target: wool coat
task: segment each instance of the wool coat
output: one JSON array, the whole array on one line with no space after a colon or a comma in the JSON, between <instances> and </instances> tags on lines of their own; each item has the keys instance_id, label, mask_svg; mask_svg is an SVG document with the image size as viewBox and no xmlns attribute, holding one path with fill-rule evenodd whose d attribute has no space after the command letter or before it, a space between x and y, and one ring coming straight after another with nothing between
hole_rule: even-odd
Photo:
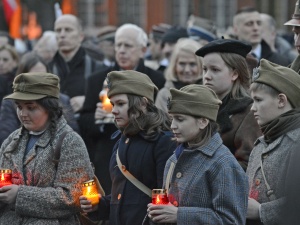
<instances>
[{"instance_id":1,"label":"wool coat","mask_svg":"<svg viewBox=\"0 0 300 225\"><path fill-rule=\"evenodd\" d=\"M236 158L244 170L246 171L250 154L254 146L254 142L261 136L261 131L254 117L253 113L250 109L252 105L252 101L249 97L245 97L239 100L231 99L227 101L223 99L223 102L218 113L217 122L220 126L220 132L224 145L229 148L232 153Z\"/></svg>"},{"instance_id":2,"label":"wool coat","mask_svg":"<svg viewBox=\"0 0 300 225\"><path fill-rule=\"evenodd\" d=\"M114 124L107 124L103 125L95 124L95 112L97 107L97 103L100 102L99 97L99 93L103 88L103 84L105 80L108 73L112 71L118 71L122 70L118 64L116 63L114 67L109 67L105 69L96 72L90 76L87 80L87 87L85 96L85 100L80 116L79 121L79 125L82 137L86 144L91 159L95 166L95 172L101 184L104 189L106 194L111 194L111 181L109 173L109 161L112 155L112 150L117 140L111 140L111 135L118 130ZM149 77L158 88L162 88L165 82L165 80L162 73L153 70L149 68L144 65L144 61L141 59L137 66L136 71L143 73L149 76Z\"/></svg>"},{"instance_id":3,"label":"wool coat","mask_svg":"<svg viewBox=\"0 0 300 225\"><path fill-rule=\"evenodd\" d=\"M254 199L261 204L260 213L260 217L264 225L274 225L285 224L284 222L280 222L282 218L280 213L284 206L284 200L287 193L285 191L285 184L289 172L294 173L297 171L289 171L290 161L299 149L300 143L300 128L290 131L276 139L276 140L269 144L265 142L263 137L261 137L255 142L255 146L250 156L247 170L247 174L249 178L250 191L249 192L249 197ZM261 165L260 167L261 159L266 180L274 192L273 196L276 200L271 200L267 195L267 187L262 174ZM248 224L258 224L250 220Z\"/></svg>"},{"instance_id":4,"label":"wool coat","mask_svg":"<svg viewBox=\"0 0 300 225\"><path fill-rule=\"evenodd\" d=\"M110 225L141 225L143 220L147 213L147 204L151 203L151 198L132 184L121 172L117 165L116 158L116 153L118 149L120 162L125 166L128 171L140 181L149 188L153 189L162 187L163 181L163 173L166 162L176 147L176 143L171 140L171 132L163 132L150 139L146 138L142 133L129 137L122 135L118 142L116 143L110 163L110 173L112 180L112 190L111 195L103 198L101 198L98 214L103 220L109 215Z\"/></svg>"},{"instance_id":5,"label":"wool coat","mask_svg":"<svg viewBox=\"0 0 300 225\"><path fill-rule=\"evenodd\" d=\"M173 205L178 206L177 219L177 224L183 225L202 225L206 224L221 225L241 225L245 224L248 200L248 182L246 174L236 160L227 147L223 145L220 135L217 132L206 145L193 149L184 149L177 160L175 152L167 162L164 172L164 181L165 183L171 162L176 163L170 183L169 196L169 200Z\"/></svg>"},{"instance_id":6,"label":"wool coat","mask_svg":"<svg viewBox=\"0 0 300 225\"><path fill-rule=\"evenodd\" d=\"M5 225L9 224L14 225L23 225L27 224L34 225L75 225L79 224L76 214L80 209L79 196L82 195L81 187L83 182L93 178L93 173L87 151L83 141L80 136L67 125L65 120L62 116L58 122L54 136L52 136L49 129L46 130L25 157L24 155L29 136L27 129L21 128L12 133L4 142L0 150L0 168L7 168L12 169L12 183L20 186L19 187L15 203L10 205L0 203L0 224ZM58 141L60 136L64 131L68 131L62 143L58 162L55 161L54 150Z\"/></svg>"}]
</instances>

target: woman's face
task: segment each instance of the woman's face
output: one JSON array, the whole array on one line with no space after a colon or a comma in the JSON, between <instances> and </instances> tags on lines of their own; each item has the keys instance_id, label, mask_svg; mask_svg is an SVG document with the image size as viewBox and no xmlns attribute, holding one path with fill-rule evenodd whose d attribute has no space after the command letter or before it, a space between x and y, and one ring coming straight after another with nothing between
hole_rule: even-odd
<instances>
[{"instance_id":1,"label":"woman's face","mask_svg":"<svg viewBox=\"0 0 300 225\"><path fill-rule=\"evenodd\" d=\"M203 84L208 87L215 91L219 99L222 100L231 90L235 80L239 77L236 71L231 68L228 67L218 53L210 53L206 55L205 55L203 59Z\"/></svg>"},{"instance_id":2,"label":"woman's face","mask_svg":"<svg viewBox=\"0 0 300 225\"><path fill-rule=\"evenodd\" d=\"M195 118L191 116L182 114L170 114L172 121L171 128L173 132L177 142L182 143L187 142L187 143L193 140L199 135L200 131L199 121Z\"/></svg>"},{"instance_id":3,"label":"woman's face","mask_svg":"<svg viewBox=\"0 0 300 225\"><path fill-rule=\"evenodd\" d=\"M15 103L17 107L17 114L20 121L27 130L37 132L45 130L48 125L49 114L48 113L44 108L35 101L30 101L16 100Z\"/></svg>"},{"instance_id":4,"label":"woman's face","mask_svg":"<svg viewBox=\"0 0 300 225\"><path fill-rule=\"evenodd\" d=\"M39 62L33 66L28 72L47 72L47 70L45 66L45 65L40 62Z\"/></svg>"},{"instance_id":5,"label":"woman's face","mask_svg":"<svg viewBox=\"0 0 300 225\"><path fill-rule=\"evenodd\" d=\"M185 52L181 52L178 56L177 61L175 67L175 72L179 81L183 83L189 84L193 84L202 77L202 68L198 68L201 67L197 64L197 60L195 54Z\"/></svg>"},{"instance_id":6,"label":"woman's face","mask_svg":"<svg viewBox=\"0 0 300 225\"><path fill-rule=\"evenodd\" d=\"M119 94L112 96L110 99L110 101L113 107L112 112L112 113L114 116L115 121L118 127L123 128L127 126L129 122L128 112L129 106L129 102L128 98L126 94Z\"/></svg>"},{"instance_id":7,"label":"woman's face","mask_svg":"<svg viewBox=\"0 0 300 225\"><path fill-rule=\"evenodd\" d=\"M8 50L4 49L5 50L0 51L0 74L5 74L11 71L17 66L17 62L14 60L12 56Z\"/></svg>"}]
</instances>

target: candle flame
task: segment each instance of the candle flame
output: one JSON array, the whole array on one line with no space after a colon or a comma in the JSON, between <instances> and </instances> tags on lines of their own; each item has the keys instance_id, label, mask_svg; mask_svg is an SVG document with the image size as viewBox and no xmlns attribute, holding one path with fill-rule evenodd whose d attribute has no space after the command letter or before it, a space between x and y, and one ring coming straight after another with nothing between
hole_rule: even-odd
<instances>
[{"instance_id":1,"label":"candle flame","mask_svg":"<svg viewBox=\"0 0 300 225\"><path fill-rule=\"evenodd\" d=\"M160 204L161 200L159 196L160 195L157 195L156 200L156 204Z\"/></svg>"},{"instance_id":2,"label":"candle flame","mask_svg":"<svg viewBox=\"0 0 300 225\"><path fill-rule=\"evenodd\" d=\"M1 173L1 181L4 181L5 180L4 175L4 173Z\"/></svg>"}]
</instances>

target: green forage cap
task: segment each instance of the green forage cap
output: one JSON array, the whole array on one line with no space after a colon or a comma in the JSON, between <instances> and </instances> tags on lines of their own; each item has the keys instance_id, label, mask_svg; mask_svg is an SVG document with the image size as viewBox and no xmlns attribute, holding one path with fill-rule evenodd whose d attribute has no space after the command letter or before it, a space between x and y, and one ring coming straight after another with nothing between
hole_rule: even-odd
<instances>
[{"instance_id":1,"label":"green forage cap","mask_svg":"<svg viewBox=\"0 0 300 225\"><path fill-rule=\"evenodd\" d=\"M168 113L181 114L190 115L196 117L204 117L214 121L216 121L217 116L219 108L222 102L218 98L214 91L207 87L203 85L192 84L184 87L179 90L172 88L170 89L171 97L168 103Z\"/></svg>"},{"instance_id":2,"label":"green forage cap","mask_svg":"<svg viewBox=\"0 0 300 225\"><path fill-rule=\"evenodd\" d=\"M108 89L108 97L111 98L111 96L118 94L130 94L137 95L148 98L149 100L154 101L154 96L158 89L155 85L147 75L136 71L130 70L126 70L124 71L113 71L109 73L108 73L107 77Z\"/></svg>"},{"instance_id":3,"label":"green forage cap","mask_svg":"<svg viewBox=\"0 0 300 225\"><path fill-rule=\"evenodd\" d=\"M15 77L13 84L13 93L5 97L4 99L27 100L36 100L41 99L45 97L52 97L59 98L60 89L59 84L60 81L58 76L50 73L22 73Z\"/></svg>"},{"instance_id":4,"label":"green forage cap","mask_svg":"<svg viewBox=\"0 0 300 225\"><path fill-rule=\"evenodd\" d=\"M261 59L260 63L260 67L254 69L252 78L253 82L262 83L272 87L281 93L285 94L294 108L300 107L300 77L298 73L291 69L283 66L278 65L269 61L265 59Z\"/></svg>"}]
</instances>

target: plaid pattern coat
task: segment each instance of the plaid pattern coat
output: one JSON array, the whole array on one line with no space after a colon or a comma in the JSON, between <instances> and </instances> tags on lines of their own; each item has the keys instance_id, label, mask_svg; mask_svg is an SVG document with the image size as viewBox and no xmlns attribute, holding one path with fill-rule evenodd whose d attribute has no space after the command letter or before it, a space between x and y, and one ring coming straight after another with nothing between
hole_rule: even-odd
<instances>
[{"instance_id":1,"label":"plaid pattern coat","mask_svg":"<svg viewBox=\"0 0 300 225\"><path fill-rule=\"evenodd\" d=\"M249 179L250 189L249 196L261 203L260 216L264 225L274 225L285 224L282 220L281 210L285 207L284 202L284 198L287 193L285 191L285 185L289 175L292 173L297 173L297 171L289 171L290 167L290 161L295 157L294 154L299 151L300 141L300 127L281 136L271 143L269 145L265 142L263 137L261 137L255 142L255 146L250 156L247 172ZM261 159L265 176L270 187L274 192L273 197L276 199L271 201L267 195L267 188L262 173L260 165ZM246 224L255 224L255 221L250 221Z\"/></svg>"},{"instance_id":2,"label":"plaid pattern coat","mask_svg":"<svg viewBox=\"0 0 300 225\"><path fill-rule=\"evenodd\" d=\"M177 161L174 153L167 162L164 174L164 181L165 181L171 162L176 163L170 184L169 199L172 204L178 205L177 224L192 225L226 225L240 225L245 224L248 200L248 183L246 175L242 168L227 147L223 146L221 136L217 132L206 145L192 150L185 148Z\"/></svg>"},{"instance_id":3,"label":"plaid pattern coat","mask_svg":"<svg viewBox=\"0 0 300 225\"><path fill-rule=\"evenodd\" d=\"M80 211L79 197L81 194L81 186L82 182L93 178L93 172L90 163L89 157L84 143L78 134L71 129L66 123L65 118L60 118L57 125L55 136L50 144L51 136L50 131L46 130L26 156L24 157L25 150L29 135L27 130L21 128L12 133L4 142L0 149L0 168L8 168L12 169L12 182L20 186L17 194L16 203L12 205L0 204L0 225L23 225L27 224L34 225L57 225L61 224L68 225L75 225L79 223L75 214ZM65 129L69 131L63 140L62 146L60 152L60 158L58 164L54 163L54 156L53 151L61 134ZM12 147L19 141L17 147Z\"/></svg>"}]
</instances>

